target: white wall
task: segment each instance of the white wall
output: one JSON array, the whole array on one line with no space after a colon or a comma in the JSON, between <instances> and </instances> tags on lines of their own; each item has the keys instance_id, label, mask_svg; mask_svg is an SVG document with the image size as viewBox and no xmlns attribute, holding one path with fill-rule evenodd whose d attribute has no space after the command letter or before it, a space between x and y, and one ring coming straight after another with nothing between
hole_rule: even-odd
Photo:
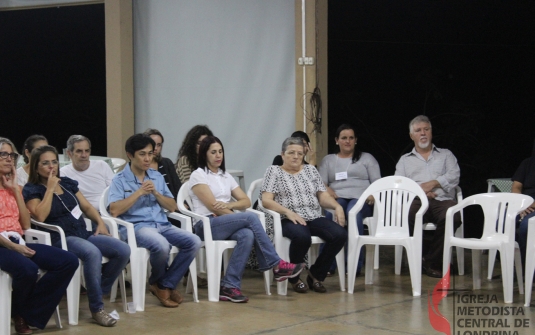
<instances>
[{"instance_id":1,"label":"white wall","mask_svg":"<svg viewBox=\"0 0 535 335\"><path fill-rule=\"evenodd\" d=\"M134 0L134 67L135 89L135 128L138 133L149 127L159 129L165 137L163 155L175 161L178 150L187 131L196 124L206 124L224 143L227 169L244 169L247 187L254 179L261 178L275 155L279 153L282 141L294 131L295 123L294 115L295 103L294 0L160 0L156 1Z\"/></svg>"}]
</instances>

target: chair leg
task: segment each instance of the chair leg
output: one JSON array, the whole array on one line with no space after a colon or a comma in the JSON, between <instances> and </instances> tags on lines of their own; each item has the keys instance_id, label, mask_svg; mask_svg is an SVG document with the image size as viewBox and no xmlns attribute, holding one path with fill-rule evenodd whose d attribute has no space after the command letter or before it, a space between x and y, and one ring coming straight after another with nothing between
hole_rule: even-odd
<instances>
[{"instance_id":1,"label":"chair leg","mask_svg":"<svg viewBox=\"0 0 535 335\"><path fill-rule=\"evenodd\" d=\"M345 272L346 274L345 267L345 251L343 247L340 252L336 255L337 268L338 272L340 285L340 289L341 291L345 291Z\"/></svg>"},{"instance_id":2,"label":"chair leg","mask_svg":"<svg viewBox=\"0 0 535 335\"><path fill-rule=\"evenodd\" d=\"M62 328L61 318L59 312L59 306L57 306L55 311L53 315L55 322L57 328L62 329L63 327Z\"/></svg>"},{"instance_id":3,"label":"chair leg","mask_svg":"<svg viewBox=\"0 0 535 335\"><path fill-rule=\"evenodd\" d=\"M216 250L208 250L206 251L208 286L208 295L209 301L215 302L219 302L219 293L220 287L221 273L222 259L224 251Z\"/></svg>"},{"instance_id":4,"label":"chair leg","mask_svg":"<svg viewBox=\"0 0 535 335\"><path fill-rule=\"evenodd\" d=\"M487 278L488 280L492 280L494 266L497 253L497 251L496 249L492 249L488 251L488 273Z\"/></svg>"},{"instance_id":5,"label":"chair leg","mask_svg":"<svg viewBox=\"0 0 535 335\"><path fill-rule=\"evenodd\" d=\"M80 282L81 276L82 266L81 263L73 276L67 288L67 294L68 316L70 325L78 325L79 311L80 287Z\"/></svg>"},{"instance_id":6,"label":"chair leg","mask_svg":"<svg viewBox=\"0 0 535 335\"><path fill-rule=\"evenodd\" d=\"M395 273L396 275L400 275L401 267L403 252L403 247L400 245L396 245L395 248Z\"/></svg>"},{"instance_id":7,"label":"chair leg","mask_svg":"<svg viewBox=\"0 0 535 335\"><path fill-rule=\"evenodd\" d=\"M264 272L264 283L266 294L267 295L271 295L270 286L271 280L271 276L270 274L272 273L271 269Z\"/></svg>"},{"instance_id":8,"label":"chair leg","mask_svg":"<svg viewBox=\"0 0 535 335\"><path fill-rule=\"evenodd\" d=\"M526 260L525 275L525 307L529 307L530 306L531 298L532 293L533 279L535 268L535 259L533 254L527 254Z\"/></svg>"},{"instance_id":9,"label":"chair leg","mask_svg":"<svg viewBox=\"0 0 535 335\"><path fill-rule=\"evenodd\" d=\"M418 248L413 248L409 245L405 246L409 265L410 275L412 288L413 296L421 296L421 277L422 273L421 269L422 265L422 261L421 252L418 252Z\"/></svg>"},{"instance_id":10,"label":"chair leg","mask_svg":"<svg viewBox=\"0 0 535 335\"><path fill-rule=\"evenodd\" d=\"M514 261L517 278L518 285L520 294L524 294L524 287L523 282L522 267L520 249L515 247L514 257Z\"/></svg>"},{"instance_id":11,"label":"chair leg","mask_svg":"<svg viewBox=\"0 0 535 335\"><path fill-rule=\"evenodd\" d=\"M379 245L376 245L375 247L374 264L374 270L378 270L379 268Z\"/></svg>"},{"instance_id":12,"label":"chair leg","mask_svg":"<svg viewBox=\"0 0 535 335\"><path fill-rule=\"evenodd\" d=\"M372 260L370 259L371 255L374 255L374 248L377 246L372 244L367 244L366 247L366 254L365 275L365 284L368 285L372 285L374 280L374 272L372 268ZM360 250L358 250L357 255L356 262L358 262L358 257L360 257ZM355 263L356 266L359 263ZM356 271L355 274L356 276Z\"/></svg>"},{"instance_id":13,"label":"chair leg","mask_svg":"<svg viewBox=\"0 0 535 335\"><path fill-rule=\"evenodd\" d=\"M127 313L128 311L128 305L126 293L125 276L126 276L124 268L121 272L121 273L117 279L118 282L120 287L122 301L123 307L123 312ZM115 289L116 291L117 283L114 284Z\"/></svg>"},{"instance_id":14,"label":"chair leg","mask_svg":"<svg viewBox=\"0 0 535 335\"><path fill-rule=\"evenodd\" d=\"M474 290L482 288L481 287L481 250L477 249L472 249L472 266L473 284L473 288Z\"/></svg>"},{"instance_id":15,"label":"chair leg","mask_svg":"<svg viewBox=\"0 0 535 335\"><path fill-rule=\"evenodd\" d=\"M502 274L502 279L504 294L504 303L512 303L513 293L513 282L514 274L513 276L514 266L514 251L509 253L504 249L500 250L500 255Z\"/></svg>"},{"instance_id":16,"label":"chair leg","mask_svg":"<svg viewBox=\"0 0 535 335\"><path fill-rule=\"evenodd\" d=\"M197 303L199 302L198 297L197 275L197 263L195 258L190 265L189 268L190 272L188 278L187 286L186 289L186 293L193 293L193 301Z\"/></svg>"},{"instance_id":17,"label":"chair leg","mask_svg":"<svg viewBox=\"0 0 535 335\"><path fill-rule=\"evenodd\" d=\"M456 254L458 267L458 271L459 275L464 275L464 265L465 267L464 256L465 258L464 248L460 247L456 247Z\"/></svg>"},{"instance_id":18,"label":"chair leg","mask_svg":"<svg viewBox=\"0 0 535 335\"><path fill-rule=\"evenodd\" d=\"M139 247L138 250L132 250L131 254L131 279L133 301L136 306L136 311L144 311L145 301L146 286L147 276L147 260L148 250L139 250ZM136 252L138 255L132 258L132 253Z\"/></svg>"},{"instance_id":19,"label":"chair leg","mask_svg":"<svg viewBox=\"0 0 535 335\"><path fill-rule=\"evenodd\" d=\"M2 297L0 300L0 334L4 334L7 335L11 334L11 306L12 284L12 279L10 275L6 272L0 271L0 296Z\"/></svg>"},{"instance_id":20,"label":"chair leg","mask_svg":"<svg viewBox=\"0 0 535 335\"><path fill-rule=\"evenodd\" d=\"M352 239L348 244L348 293L353 294L357 267L359 254L360 254L360 250L361 246L360 247L356 241L354 244ZM368 255L374 255L370 253L374 251L368 248L367 249L366 269L365 270L367 275L368 269L368 263L371 267L371 262L367 262L371 259Z\"/></svg>"}]
</instances>

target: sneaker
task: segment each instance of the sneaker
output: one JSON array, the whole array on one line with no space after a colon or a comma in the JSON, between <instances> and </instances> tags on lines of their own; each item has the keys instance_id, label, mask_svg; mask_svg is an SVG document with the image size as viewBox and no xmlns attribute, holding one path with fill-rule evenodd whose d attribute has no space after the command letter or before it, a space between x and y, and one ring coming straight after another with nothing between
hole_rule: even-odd
<instances>
[{"instance_id":1,"label":"sneaker","mask_svg":"<svg viewBox=\"0 0 535 335\"><path fill-rule=\"evenodd\" d=\"M109 327L114 326L117 322L117 320L110 316L107 312L102 309L101 308L98 312L92 313L92 316L95 321L100 325L105 327Z\"/></svg>"},{"instance_id":2,"label":"sneaker","mask_svg":"<svg viewBox=\"0 0 535 335\"><path fill-rule=\"evenodd\" d=\"M22 335L31 335L33 332L29 327L25 320L21 317L19 316L15 316L14 318L13 316L13 321L15 328L17 334Z\"/></svg>"},{"instance_id":3,"label":"sneaker","mask_svg":"<svg viewBox=\"0 0 535 335\"><path fill-rule=\"evenodd\" d=\"M298 276L305 267L305 263L293 264L285 261L281 259L279 263L279 269L277 270L273 269L274 275L274 279L279 282L291 278Z\"/></svg>"},{"instance_id":4,"label":"sneaker","mask_svg":"<svg viewBox=\"0 0 535 335\"><path fill-rule=\"evenodd\" d=\"M248 297L244 296L239 289L235 288L229 288L221 286L220 288L220 292L219 297L220 301L230 301L236 303L244 303L248 301Z\"/></svg>"}]
</instances>

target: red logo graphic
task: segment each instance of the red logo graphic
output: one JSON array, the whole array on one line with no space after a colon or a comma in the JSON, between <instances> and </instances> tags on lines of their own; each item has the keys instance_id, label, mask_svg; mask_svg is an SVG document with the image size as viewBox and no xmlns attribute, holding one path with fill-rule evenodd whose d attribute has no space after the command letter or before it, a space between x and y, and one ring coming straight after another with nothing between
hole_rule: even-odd
<instances>
[{"instance_id":1,"label":"red logo graphic","mask_svg":"<svg viewBox=\"0 0 535 335\"><path fill-rule=\"evenodd\" d=\"M428 299L428 314L430 323L434 329L438 331L447 335L451 335L451 329L450 324L446 317L442 315L438 308L440 301L447 296L448 291L450 284L450 271L449 267L447 272L444 276L437 284L434 288L432 294L429 294Z\"/></svg>"}]
</instances>

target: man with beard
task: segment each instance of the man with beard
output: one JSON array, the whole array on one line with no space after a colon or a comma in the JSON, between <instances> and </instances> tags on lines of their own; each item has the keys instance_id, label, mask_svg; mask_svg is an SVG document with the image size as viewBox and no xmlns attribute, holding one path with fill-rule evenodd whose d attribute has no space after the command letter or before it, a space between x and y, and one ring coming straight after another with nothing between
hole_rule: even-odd
<instances>
[{"instance_id":1,"label":"man with beard","mask_svg":"<svg viewBox=\"0 0 535 335\"><path fill-rule=\"evenodd\" d=\"M169 159L161 156L164 140L163 135L157 129L153 129L149 128L143 133L150 136L154 141L156 145L155 146L153 154L153 159L150 167L155 170L161 173L164 177L166 183L173 196L176 200L178 192L181 186L181 183L174 166L173 162Z\"/></svg>"},{"instance_id":2,"label":"man with beard","mask_svg":"<svg viewBox=\"0 0 535 335\"><path fill-rule=\"evenodd\" d=\"M70 158L72 163L65 166L60 169L61 176L65 176L77 181L79 189L92 206L98 211L99 209L99 201L102 194L106 187L110 185L114 174L110 166L104 160L90 160L91 147L91 143L89 139L82 135L71 135L67 142L67 153Z\"/></svg>"},{"instance_id":3,"label":"man with beard","mask_svg":"<svg viewBox=\"0 0 535 335\"><path fill-rule=\"evenodd\" d=\"M436 226L436 230L429 240L424 239L422 254L424 256L422 262L425 272L429 277L442 278L442 267L445 226L445 218L448 208L455 205L455 187L459 184L460 170L455 157L450 150L436 147L432 142L432 127L429 118L420 114L409 123L410 137L415 145L412 151L402 156L396 166L395 175L407 177L418 183L426 193L429 201L429 206L423 218L424 222L433 222ZM421 205L420 199L416 198L411 205L409 216L409 223L412 236L414 227L415 215ZM454 215L454 225L456 230L461 224L459 212Z\"/></svg>"}]
</instances>

